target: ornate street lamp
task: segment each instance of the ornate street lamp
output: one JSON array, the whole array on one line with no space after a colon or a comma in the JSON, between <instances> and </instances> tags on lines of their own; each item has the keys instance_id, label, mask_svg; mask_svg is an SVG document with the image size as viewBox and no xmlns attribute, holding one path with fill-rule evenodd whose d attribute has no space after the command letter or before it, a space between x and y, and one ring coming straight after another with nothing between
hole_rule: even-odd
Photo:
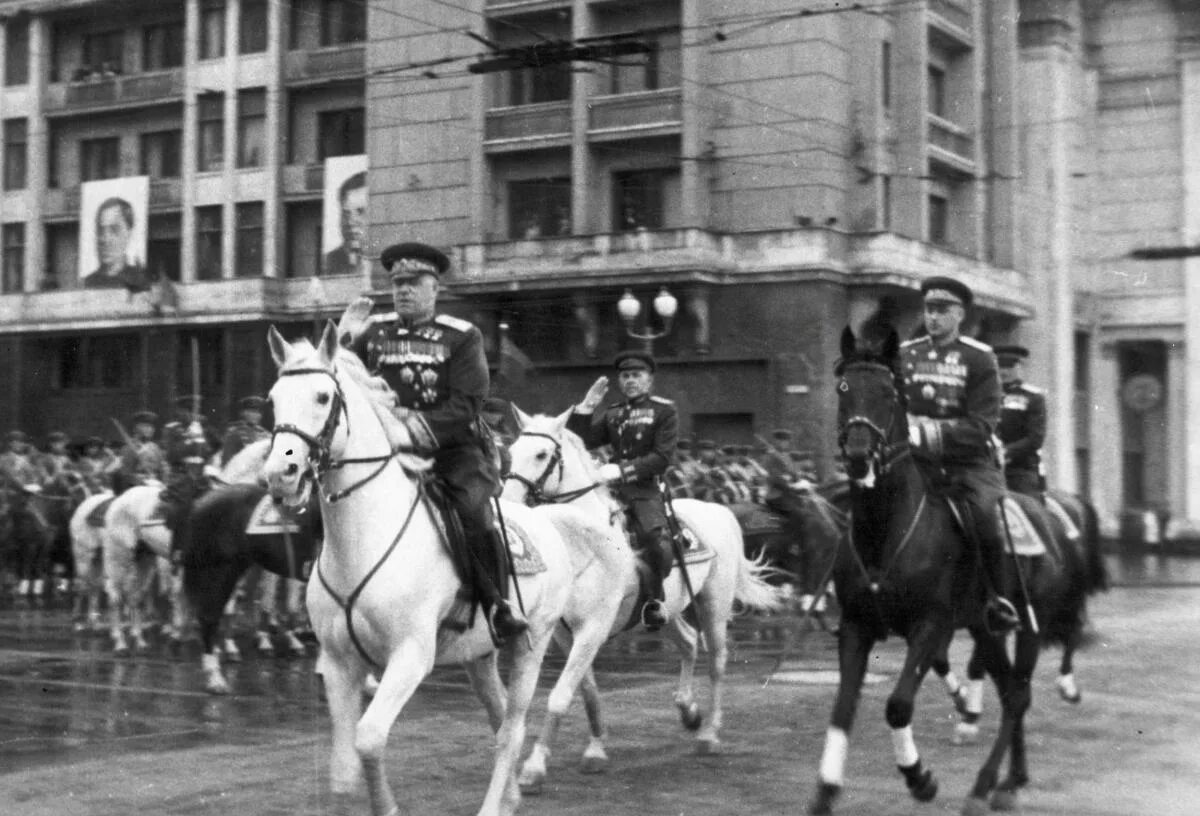
<instances>
[{"instance_id":1,"label":"ornate street lamp","mask_svg":"<svg viewBox=\"0 0 1200 816\"><path fill-rule=\"evenodd\" d=\"M642 310L642 304L630 289L626 289L623 295L617 304L618 311L625 325L627 333L630 337L642 341L647 352L651 352L653 348L653 341L669 334L678 308L678 300L664 287L653 300L654 312L660 317L662 329L656 332L651 330L648 321L645 330L640 332L635 329L636 322Z\"/></svg>"}]
</instances>

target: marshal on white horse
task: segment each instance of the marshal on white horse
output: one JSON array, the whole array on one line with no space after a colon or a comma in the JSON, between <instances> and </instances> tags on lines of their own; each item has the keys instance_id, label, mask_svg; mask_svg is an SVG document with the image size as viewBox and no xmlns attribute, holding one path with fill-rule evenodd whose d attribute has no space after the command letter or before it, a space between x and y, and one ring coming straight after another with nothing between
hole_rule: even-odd
<instances>
[{"instance_id":1,"label":"marshal on white horse","mask_svg":"<svg viewBox=\"0 0 1200 816\"><path fill-rule=\"evenodd\" d=\"M565 667L551 693L545 725L522 770L521 783L525 792L539 791L546 774L546 762L560 722L581 684L591 732L582 767L586 772L599 772L607 762L603 741L605 734L592 664L601 645L613 634L640 624L634 613L639 605L639 582L635 555L625 535L622 512L599 478L594 462L579 437L565 428L571 409L557 417L520 415L521 434L510 447L511 463L503 497L518 502L533 501L547 512L562 504L587 513L602 530L604 556L592 560L576 576L557 640L569 652ZM680 523L691 535L693 545L684 551L687 575L676 564L664 582L665 610L670 624L663 630L678 645L681 655L680 683L673 698L685 727L697 731L697 753L719 753L723 711L723 682L727 658L727 626L736 601L746 609L775 610L782 606L785 597L762 578L769 568L745 558L742 532L732 511L720 504L680 498L672 503ZM691 688L699 644L696 631L682 616L695 593L695 612L709 652L710 708L706 725Z\"/></svg>"},{"instance_id":2,"label":"marshal on white horse","mask_svg":"<svg viewBox=\"0 0 1200 816\"><path fill-rule=\"evenodd\" d=\"M325 529L324 546L307 589L307 608L321 648L316 669L324 678L333 731L330 779L334 793L352 793L364 777L374 816L398 814L383 762L389 731L397 716L435 664L463 662L497 732L494 771L479 814L512 814L521 800L515 770L525 733L525 719L547 645L566 604L571 578L570 556L560 535L547 519L520 505L505 507L503 515L516 540L520 593L530 625L527 635L511 642L511 669L506 699L500 682L493 643L482 613L473 616L421 478L427 463L415 457L407 430L392 417L378 385L355 355L338 347L335 327L329 322L316 349L304 339L291 345L272 327L268 341L280 375L270 394L276 418L273 442L264 470L272 495L289 505L303 505L314 488L318 492ZM379 687L364 713L362 707L363 682L371 670L382 670ZM536 569L521 567L530 560L538 561Z\"/></svg>"}]
</instances>

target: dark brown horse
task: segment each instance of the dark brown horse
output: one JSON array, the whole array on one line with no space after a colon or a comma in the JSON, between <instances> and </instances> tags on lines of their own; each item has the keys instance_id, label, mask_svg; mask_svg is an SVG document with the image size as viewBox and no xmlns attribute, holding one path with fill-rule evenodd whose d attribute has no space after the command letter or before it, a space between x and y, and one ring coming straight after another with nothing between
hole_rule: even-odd
<instances>
[{"instance_id":1,"label":"dark brown horse","mask_svg":"<svg viewBox=\"0 0 1200 816\"><path fill-rule=\"evenodd\" d=\"M1050 551L1034 559L1007 559L1005 594L1022 600L1019 582L1027 586L1030 604L1019 603L1023 624L1016 636L1015 660L1009 660L1003 636L990 633L984 625L985 585L979 554L963 535L949 501L955 488L945 484L935 463L923 462L910 446L896 332L890 332L880 351L857 349L854 334L848 327L842 336L842 359L837 370L839 441L852 488L850 537L838 554L833 576L842 613L838 637L840 681L819 771L818 788L809 806L810 814L828 814L842 787L848 740L872 646L894 632L908 642L904 666L885 707L897 764L913 797L926 802L937 794L937 781L922 764L912 734L913 701L922 680L957 628L968 628L984 667L997 685L1003 718L991 751L980 769L962 812L971 816L987 812L989 794L995 807L1014 807L1017 790L1029 781L1023 718L1031 701L1030 682L1043 641L1065 642L1081 625L1088 588L1087 567L1074 548L1065 547L1053 536L1045 514L1031 507L1031 520ZM999 768L1005 756L1010 755L1009 775L1000 782Z\"/></svg>"}]
</instances>

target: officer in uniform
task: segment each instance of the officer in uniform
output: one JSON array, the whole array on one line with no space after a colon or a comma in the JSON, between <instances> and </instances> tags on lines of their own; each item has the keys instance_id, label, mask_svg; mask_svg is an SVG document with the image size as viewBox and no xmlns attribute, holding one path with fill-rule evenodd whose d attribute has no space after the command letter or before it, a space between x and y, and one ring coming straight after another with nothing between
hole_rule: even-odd
<instances>
[{"instance_id":1,"label":"officer in uniform","mask_svg":"<svg viewBox=\"0 0 1200 816\"><path fill-rule=\"evenodd\" d=\"M460 518L466 540L481 568L472 571L486 609L491 608L494 632L501 641L525 633L529 622L504 599L509 585L508 558L504 542L495 528L491 499L499 492L499 481L490 438L482 425L480 410L489 389L488 369L480 329L464 319L435 313L441 278L449 269L450 261L442 251L422 243L409 242L386 247L380 261L391 276L394 313L369 318L373 301L363 297L351 304L339 325L339 339L359 356L372 373L383 378L397 395L397 415L408 428L417 446L430 452L447 497Z\"/></svg>"},{"instance_id":2,"label":"officer in uniform","mask_svg":"<svg viewBox=\"0 0 1200 816\"><path fill-rule=\"evenodd\" d=\"M257 396L247 396L239 401L239 419L229 424L223 437L220 454L220 464L223 468L235 455L250 444L271 437L270 432L261 425L265 400Z\"/></svg>"},{"instance_id":3,"label":"officer in uniform","mask_svg":"<svg viewBox=\"0 0 1200 816\"><path fill-rule=\"evenodd\" d=\"M651 394L656 365L652 356L644 351L628 350L618 354L614 361L619 387L626 399L608 405L597 419L592 418L608 390L608 376L600 376L568 419L566 428L580 436L588 450L608 445L613 449L613 461L600 467L599 478L615 486L615 493L628 509L639 554L649 568L652 582L650 596L642 610L642 622L650 629L661 627L667 620L661 603L664 598L663 581L673 565L674 553L660 483L672 461L678 443L678 417L674 402Z\"/></svg>"},{"instance_id":4,"label":"officer in uniform","mask_svg":"<svg viewBox=\"0 0 1200 816\"><path fill-rule=\"evenodd\" d=\"M0 455L0 474L4 477L7 488L28 494L39 492L46 477L44 470L40 467L31 444L29 436L20 430L13 430L6 435L8 449Z\"/></svg>"},{"instance_id":5,"label":"officer in uniform","mask_svg":"<svg viewBox=\"0 0 1200 816\"><path fill-rule=\"evenodd\" d=\"M166 522L169 529L175 531L186 516L193 502L210 487L205 469L213 448L200 414L195 410L200 401L191 396L178 398L176 419L166 425L163 431L163 445L168 471L165 487L159 496L167 505Z\"/></svg>"},{"instance_id":6,"label":"officer in uniform","mask_svg":"<svg viewBox=\"0 0 1200 816\"><path fill-rule=\"evenodd\" d=\"M990 346L960 334L960 326L974 298L971 289L956 279L938 276L923 281L925 335L902 344L901 351L904 380L908 404L910 440L917 454L941 465L950 481L967 489L965 499L973 538L980 548L989 591L987 613L990 627L997 631L1014 628L1019 621L1015 608L1002 594L1004 585L1004 551L996 508L1005 491L1004 479L990 441L1000 419L1001 391L995 356Z\"/></svg>"},{"instance_id":7,"label":"officer in uniform","mask_svg":"<svg viewBox=\"0 0 1200 816\"><path fill-rule=\"evenodd\" d=\"M77 471L75 463L71 458L67 450L68 438L67 434L61 431L54 431L47 435L47 450L40 458L39 463L45 474L46 483L52 482L60 478L64 478L68 481Z\"/></svg>"},{"instance_id":8,"label":"officer in uniform","mask_svg":"<svg viewBox=\"0 0 1200 816\"><path fill-rule=\"evenodd\" d=\"M82 453L77 465L79 471L89 489L93 494L110 488L111 480L110 467L116 459L111 454L105 450L103 439L93 436L85 440L82 446Z\"/></svg>"},{"instance_id":9,"label":"officer in uniform","mask_svg":"<svg viewBox=\"0 0 1200 816\"><path fill-rule=\"evenodd\" d=\"M168 468L163 451L154 440L158 417L153 411L140 411L132 417L133 428L132 435L110 467L113 491L118 496L131 486L143 484L149 481L165 481Z\"/></svg>"},{"instance_id":10,"label":"officer in uniform","mask_svg":"<svg viewBox=\"0 0 1200 816\"><path fill-rule=\"evenodd\" d=\"M791 492L791 485L797 479L790 453L792 448L793 436L792 432L786 429L776 429L771 432L772 444L763 464L766 471L766 490L764 496L764 504L782 512L787 512L779 503Z\"/></svg>"},{"instance_id":11,"label":"officer in uniform","mask_svg":"<svg viewBox=\"0 0 1200 816\"><path fill-rule=\"evenodd\" d=\"M1047 419L1045 395L1043 391L1023 382L1022 361L1029 356L1028 350L1022 346L1011 345L995 347L1003 391L1001 418L996 433L1004 447L1005 479L1009 490L1026 494L1043 501L1045 487L1042 476L1040 450L1045 440Z\"/></svg>"}]
</instances>

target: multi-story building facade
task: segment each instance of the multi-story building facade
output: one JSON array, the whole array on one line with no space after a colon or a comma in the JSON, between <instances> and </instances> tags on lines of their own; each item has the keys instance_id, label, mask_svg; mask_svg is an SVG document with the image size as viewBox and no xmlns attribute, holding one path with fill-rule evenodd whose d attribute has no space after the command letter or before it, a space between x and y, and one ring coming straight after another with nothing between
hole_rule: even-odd
<instances>
[{"instance_id":1,"label":"multi-story building facade","mask_svg":"<svg viewBox=\"0 0 1200 816\"><path fill-rule=\"evenodd\" d=\"M107 431L109 418L192 390L191 348L200 348L200 387L217 412L272 381L262 334L271 321L305 332L365 288L385 296L380 270L320 276L328 159L364 154L369 182L369 257L395 240L419 239L452 249L451 309L479 322L495 355L502 321L539 370L520 393L526 409L560 410L583 393L613 352L631 342L615 308L626 289L646 302L664 287L681 303L672 332L655 343L659 390L679 402L684 433L746 442L774 427L793 427L827 472L837 451L832 376L841 329L886 305L906 335L918 322L920 280L932 274L956 274L978 292L976 332L987 339L1036 339L1068 405L1074 394L1074 298L1053 267L1029 260L1042 246L1021 234L1029 199L1047 200L1067 164L1023 140L1031 107L1017 89L1060 64L1018 15L1018 0L907 0L861 8L771 0L747 8L699 0L460 0L454 2L195 0L0 0L4 29L2 244L5 294L0 295L0 372L11 385L0 418L38 433L54 426ZM158 283L147 293L83 288L93 211L86 211L89 182L148 177L145 266L149 277L177 281L171 300ZM650 51L644 56L476 73L467 70L484 48L467 31L501 48L627 34ZM1076 485L1074 424L1056 428L1060 479ZM1028 162L1050 162L1049 173L1029 174Z\"/></svg>"}]
</instances>

